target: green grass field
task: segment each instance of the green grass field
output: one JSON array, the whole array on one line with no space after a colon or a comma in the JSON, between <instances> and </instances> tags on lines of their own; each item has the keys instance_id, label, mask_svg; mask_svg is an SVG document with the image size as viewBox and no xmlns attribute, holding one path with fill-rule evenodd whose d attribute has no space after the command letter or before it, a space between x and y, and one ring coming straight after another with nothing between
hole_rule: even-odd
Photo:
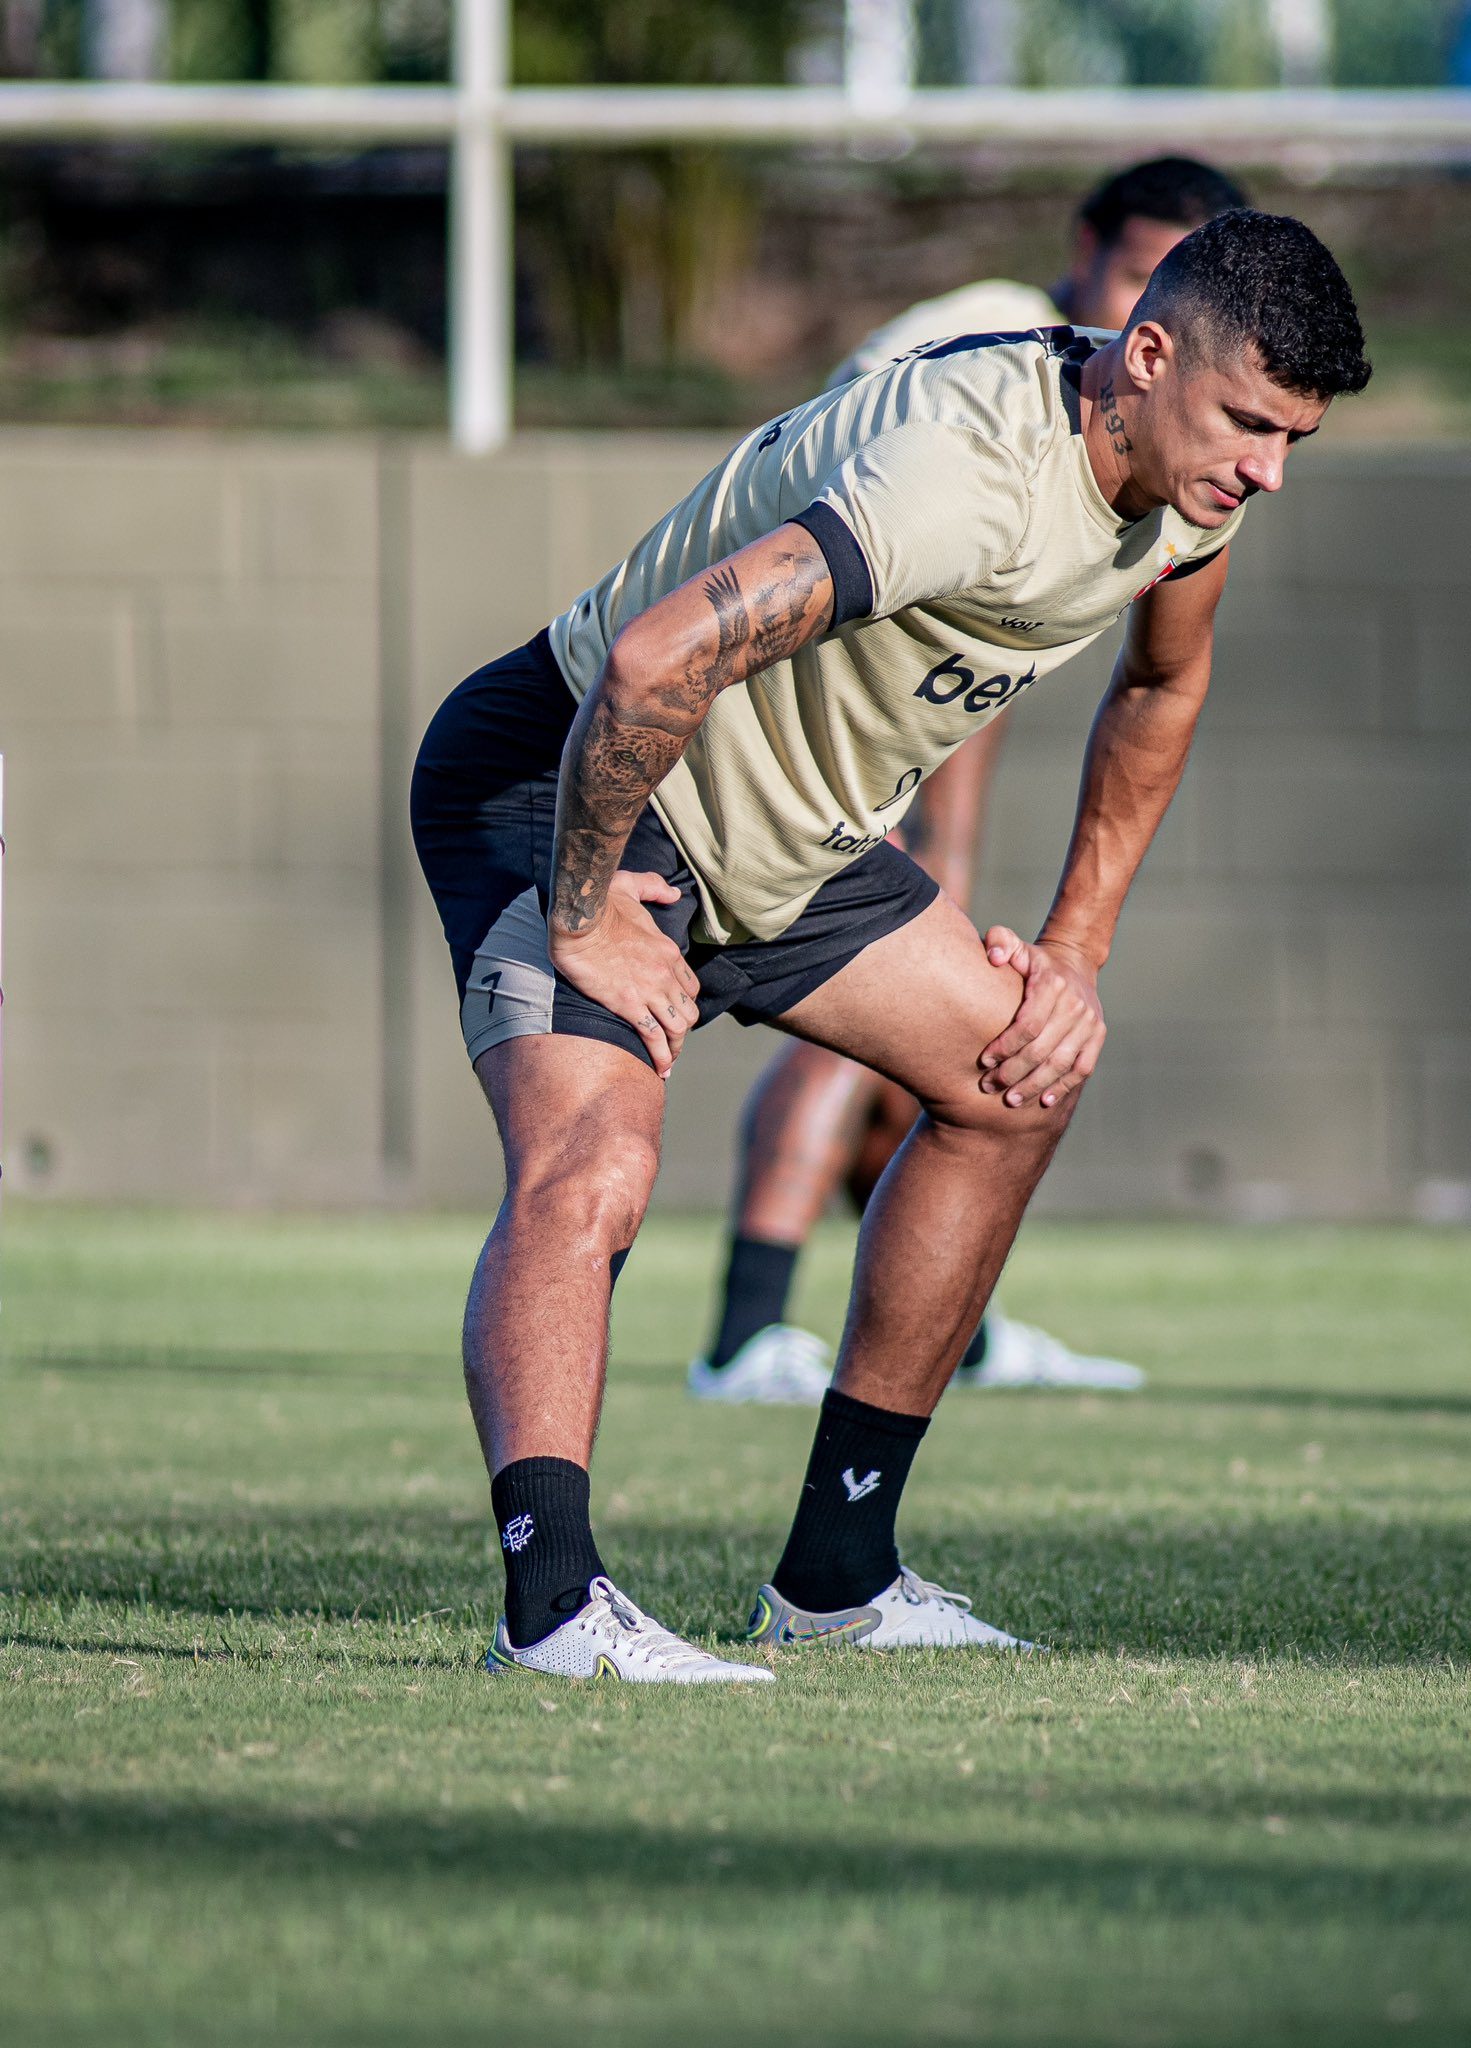
<instances>
[{"instance_id":1,"label":"green grass field","mask_svg":"<svg viewBox=\"0 0 1471 2048\"><path fill-rule=\"evenodd\" d=\"M1464 2043L1471 2038L1471 1266L1465 1234L1038 1227L1026 1235L1004 1290L1012 1310L1152 1369L1143 1398L953 1395L942 1406L900 1518L910 1560L976 1596L979 1612L1055 1645L1038 1660L812 1653L782 1659L779 1686L737 1696L484 1678L476 1668L500 1585L455 1353L459 1298L479 1233L468 1219L219 1220L9 1205L0 1426L0 2024L6 2043L668 2043L1252 2044ZM783 1537L811 1426L804 1413L695 1410L679 1377L704 1318L716 1242L709 1224L667 1221L648 1231L621 1284L612 1386L595 1478L609 1566L670 1624L729 1643ZM805 1312L828 1331L838 1320L851 1239L834 1227L808 1261Z\"/></svg>"}]
</instances>

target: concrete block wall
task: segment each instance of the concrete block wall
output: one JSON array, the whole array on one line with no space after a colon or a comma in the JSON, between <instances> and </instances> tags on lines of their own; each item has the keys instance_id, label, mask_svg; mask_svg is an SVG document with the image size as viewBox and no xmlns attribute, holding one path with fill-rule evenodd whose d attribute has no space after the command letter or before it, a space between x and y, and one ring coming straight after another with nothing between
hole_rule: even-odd
<instances>
[{"instance_id":1,"label":"concrete block wall","mask_svg":"<svg viewBox=\"0 0 1471 2048\"><path fill-rule=\"evenodd\" d=\"M403 799L415 742L435 704L463 673L541 626L700 474L721 447L707 437L529 437L492 462L465 462L428 443L13 432L0 437L0 738L9 766L5 1168L13 1186L60 1194L284 1203L398 1201L493 1203L499 1184L494 1135L462 1056L443 946L408 843ZM1471 1207L1471 688L1461 647L1459 536L1471 510L1471 455L1313 450L1278 501L1254 507L1236 552L1218 638L1217 680L1188 778L1136 888L1105 983L1111 1044L1042 1197L1052 1210L1168 1210L1245 1215L1457 1214ZM1083 744L1111 652L1100 646L1021 704L998 785L976 915L1031 926L1044 912L1066 839ZM672 1087L661 1200L712 1207L724 1200L734 1113L773 1038L723 1022L691 1042Z\"/></svg>"},{"instance_id":2,"label":"concrete block wall","mask_svg":"<svg viewBox=\"0 0 1471 2048\"><path fill-rule=\"evenodd\" d=\"M42 432L0 438L0 746L7 756L6 1165L13 1185L61 1194L335 1202L378 1193L382 1176L378 455L371 446Z\"/></svg>"}]
</instances>

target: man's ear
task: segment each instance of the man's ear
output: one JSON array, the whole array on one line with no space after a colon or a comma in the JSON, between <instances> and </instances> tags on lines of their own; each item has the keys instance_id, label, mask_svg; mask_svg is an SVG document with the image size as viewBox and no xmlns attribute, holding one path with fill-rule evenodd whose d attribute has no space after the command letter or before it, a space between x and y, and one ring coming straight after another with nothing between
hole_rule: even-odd
<instances>
[{"instance_id":1,"label":"man's ear","mask_svg":"<svg viewBox=\"0 0 1471 2048\"><path fill-rule=\"evenodd\" d=\"M1139 321L1128 333L1124 346L1124 368L1132 384L1139 390L1149 389L1162 375L1167 375L1175 363L1177 354L1175 340L1166 327L1153 318Z\"/></svg>"}]
</instances>

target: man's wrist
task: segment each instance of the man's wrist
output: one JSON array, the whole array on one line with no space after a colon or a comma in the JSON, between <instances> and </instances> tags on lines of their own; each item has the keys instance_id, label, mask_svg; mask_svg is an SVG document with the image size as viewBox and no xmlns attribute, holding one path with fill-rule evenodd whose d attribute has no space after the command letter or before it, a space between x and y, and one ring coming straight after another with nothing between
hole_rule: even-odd
<instances>
[{"instance_id":1,"label":"man's wrist","mask_svg":"<svg viewBox=\"0 0 1471 2048\"><path fill-rule=\"evenodd\" d=\"M599 888L597 878L585 870L579 879L576 870L554 859L549 894L547 921L549 938L574 944L592 935L603 923L608 905L608 887L606 882Z\"/></svg>"},{"instance_id":2,"label":"man's wrist","mask_svg":"<svg viewBox=\"0 0 1471 2048\"><path fill-rule=\"evenodd\" d=\"M574 905L569 916L566 905L559 905L554 897L548 913L547 923L549 940L552 944L574 946L596 934L604 922L607 906L606 898L595 910L580 903Z\"/></svg>"},{"instance_id":3,"label":"man's wrist","mask_svg":"<svg viewBox=\"0 0 1471 2048\"><path fill-rule=\"evenodd\" d=\"M603 913L601 909L596 916L579 916L574 923L568 924L554 912L547 919L549 942L554 945L565 945L574 947L595 935L603 924Z\"/></svg>"},{"instance_id":4,"label":"man's wrist","mask_svg":"<svg viewBox=\"0 0 1471 2048\"><path fill-rule=\"evenodd\" d=\"M1110 940L1096 931L1082 931L1053 923L1049 920L1038 934L1038 943L1046 948L1082 958L1095 974L1101 971L1109 956Z\"/></svg>"}]
</instances>

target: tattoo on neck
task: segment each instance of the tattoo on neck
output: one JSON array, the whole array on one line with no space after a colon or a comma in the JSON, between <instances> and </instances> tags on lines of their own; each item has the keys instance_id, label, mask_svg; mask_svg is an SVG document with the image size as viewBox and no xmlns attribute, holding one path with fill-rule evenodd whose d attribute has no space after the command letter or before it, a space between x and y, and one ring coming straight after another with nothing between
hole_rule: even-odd
<instances>
[{"instance_id":1,"label":"tattoo on neck","mask_svg":"<svg viewBox=\"0 0 1471 2048\"><path fill-rule=\"evenodd\" d=\"M1100 387L1099 404L1105 430L1116 453L1122 455L1130 453L1134 445L1126 430L1125 423L1117 405L1113 381L1109 380Z\"/></svg>"}]
</instances>

